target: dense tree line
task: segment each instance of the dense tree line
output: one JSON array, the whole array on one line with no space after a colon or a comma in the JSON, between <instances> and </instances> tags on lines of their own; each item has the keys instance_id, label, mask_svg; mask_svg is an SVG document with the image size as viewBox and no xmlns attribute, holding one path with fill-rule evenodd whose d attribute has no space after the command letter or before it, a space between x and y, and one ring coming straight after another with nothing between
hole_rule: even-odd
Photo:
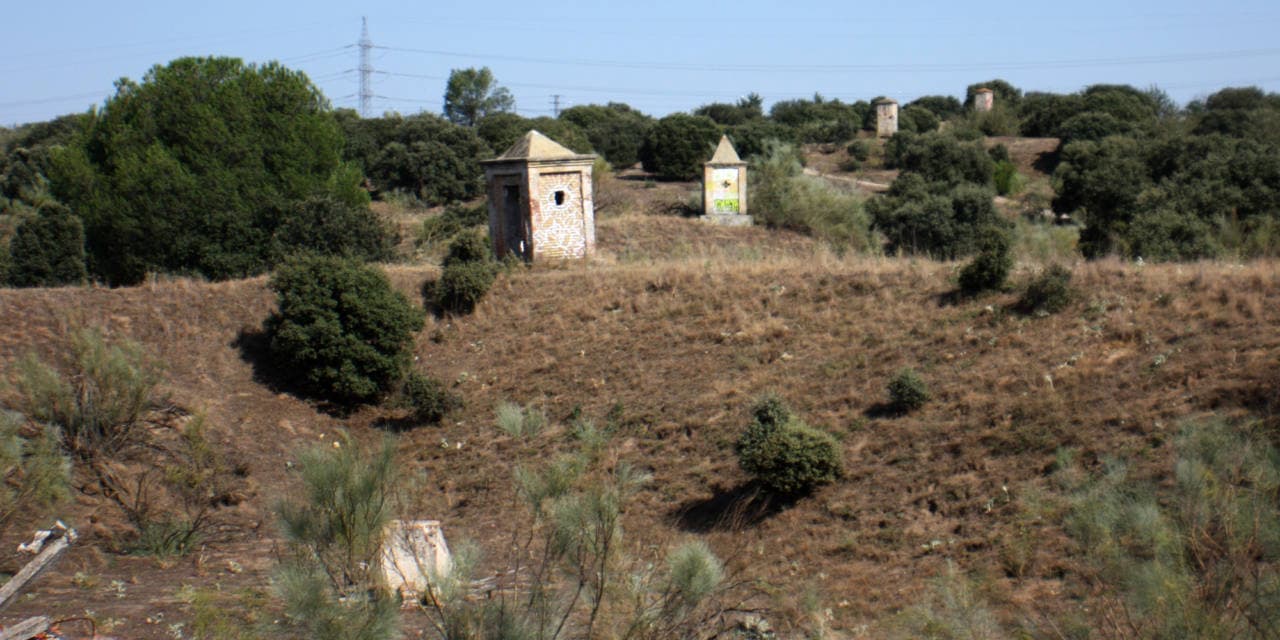
<instances>
[{"instance_id":1,"label":"dense tree line","mask_svg":"<svg viewBox=\"0 0 1280 640\"><path fill-rule=\"evenodd\" d=\"M368 198L404 197L434 206L472 200L483 195L481 161L503 152L533 128L575 151L600 153L616 170L641 163L645 170L663 179L695 180L720 135L728 135L745 160L786 144L839 143L866 137L875 124L875 99L849 103L821 96L775 102L767 112L758 94L656 119L620 103L573 106L554 117L527 118L514 112L514 100L487 69L456 69L446 86L446 112L360 118L353 110L334 110L304 75L274 63L253 66L231 58L185 58L151 69L140 82L121 80L112 96L97 109L15 129L0 129L0 282L17 286L48 286L93 280L125 285L157 272L227 278L262 273L294 253L317 253L379 260L389 257L394 234L368 210ZM1004 194L1015 171L1007 157L990 158L977 140L990 134L1059 138L1053 208L1082 224L1080 251L1089 257L1113 254L1150 259L1190 259L1223 255L1276 255L1280 247L1280 97L1254 88L1230 88L1180 108L1160 90L1101 84L1068 94L1025 92L1001 79L968 85L963 100L943 95L923 96L902 107L899 133L884 146L885 166L902 169L904 182L869 207L874 227L894 249L945 257L966 255L978 244L966 227L995 224L986 208L969 207L993 188ZM979 114L972 105L980 87L995 92L995 109ZM866 160L866 142L856 145L860 163Z\"/></svg>"}]
</instances>

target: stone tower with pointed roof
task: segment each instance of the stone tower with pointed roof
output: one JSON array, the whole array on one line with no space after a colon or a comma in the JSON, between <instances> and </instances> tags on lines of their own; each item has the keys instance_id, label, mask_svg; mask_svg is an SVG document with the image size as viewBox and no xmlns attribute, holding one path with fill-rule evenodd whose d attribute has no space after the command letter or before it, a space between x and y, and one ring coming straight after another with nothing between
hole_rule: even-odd
<instances>
[{"instance_id":1,"label":"stone tower with pointed roof","mask_svg":"<svg viewBox=\"0 0 1280 640\"><path fill-rule=\"evenodd\" d=\"M590 257L595 251L595 234L592 189L592 166L596 156L575 153L532 129L504 153L493 160L483 161L487 186L490 238L495 255L501 258L511 254L530 262L547 258L572 259Z\"/></svg>"},{"instance_id":2,"label":"stone tower with pointed roof","mask_svg":"<svg viewBox=\"0 0 1280 640\"><path fill-rule=\"evenodd\" d=\"M877 136L883 138L892 136L898 131L899 125L899 105L897 101L890 98L884 98L877 101L875 105L877 117Z\"/></svg>"},{"instance_id":3,"label":"stone tower with pointed roof","mask_svg":"<svg viewBox=\"0 0 1280 640\"><path fill-rule=\"evenodd\" d=\"M719 224L738 226L752 224L752 218L747 215L747 164L741 160L727 136L722 136L712 158L704 164L704 219Z\"/></svg>"}]
</instances>

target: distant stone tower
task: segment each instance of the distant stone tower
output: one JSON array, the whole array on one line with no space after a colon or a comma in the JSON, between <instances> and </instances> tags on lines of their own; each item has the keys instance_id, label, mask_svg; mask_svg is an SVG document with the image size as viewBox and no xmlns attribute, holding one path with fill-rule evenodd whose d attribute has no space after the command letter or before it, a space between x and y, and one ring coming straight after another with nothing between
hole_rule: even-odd
<instances>
[{"instance_id":1,"label":"distant stone tower","mask_svg":"<svg viewBox=\"0 0 1280 640\"><path fill-rule=\"evenodd\" d=\"M898 124L899 107L898 102L890 98L885 98L876 102L875 106L877 118L877 137L892 137L898 130L899 122Z\"/></svg>"},{"instance_id":2,"label":"distant stone tower","mask_svg":"<svg viewBox=\"0 0 1280 640\"><path fill-rule=\"evenodd\" d=\"M981 88L975 91L974 100L974 107L977 112L988 112L992 110L994 105L994 94L993 90L986 88Z\"/></svg>"},{"instance_id":3,"label":"distant stone tower","mask_svg":"<svg viewBox=\"0 0 1280 640\"><path fill-rule=\"evenodd\" d=\"M747 163L741 160L727 136L722 137L711 159L704 164L704 219L717 224L733 226L747 226L752 224L752 218L747 215Z\"/></svg>"},{"instance_id":4,"label":"distant stone tower","mask_svg":"<svg viewBox=\"0 0 1280 640\"><path fill-rule=\"evenodd\" d=\"M481 162L485 171L488 199L490 239L495 255L501 258L511 254L529 262L548 258L571 259L588 257L594 254L595 236L592 185L592 167L595 155L575 153L532 129L504 153L495 159Z\"/></svg>"}]
</instances>

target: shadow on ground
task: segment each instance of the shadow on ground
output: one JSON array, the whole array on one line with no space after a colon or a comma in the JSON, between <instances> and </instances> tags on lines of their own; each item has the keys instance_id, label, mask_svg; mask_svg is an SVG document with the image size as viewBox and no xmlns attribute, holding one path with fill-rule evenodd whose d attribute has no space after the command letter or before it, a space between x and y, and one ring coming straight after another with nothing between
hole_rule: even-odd
<instances>
[{"instance_id":1,"label":"shadow on ground","mask_svg":"<svg viewBox=\"0 0 1280 640\"><path fill-rule=\"evenodd\" d=\"M800 496L782 496L768 492L754 482L728 489L717 487L714 494L708 498L684 503L668 514L674 523L686 532L703 533L718 531L740 531L757 525L794 505Z\"/></svg>"},{"instance_id":2,"label":"shadow on ground","mask_svg":"<svg viewBox=\"0 0 1280 640\"><path fill-rule=\"evenodd\" d=\"M332 402L316 396L301 383L296 372L282 368L276 364L270 354L270 341L265 330L260 327L242 329L230 345L238 350L241 359L252 367L254 381L276 394L284 393L308 400L317 410L334 417L344 418L350 416L356 407Z\"/></svg>"}]
</instances>

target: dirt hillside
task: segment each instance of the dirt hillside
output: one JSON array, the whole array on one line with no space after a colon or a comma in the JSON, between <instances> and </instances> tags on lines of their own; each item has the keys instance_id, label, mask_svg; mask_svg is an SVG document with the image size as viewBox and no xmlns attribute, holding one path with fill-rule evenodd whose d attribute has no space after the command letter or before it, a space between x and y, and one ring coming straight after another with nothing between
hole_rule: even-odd
<instances>
[{"instance_id":1,"label":"dirt hillside","mask_svg":"<svg viewBox=\"0 0 1280 640\"><path fill-rule=\"evenodd\" d=\"M1062 313L1034 318L1011 312L1016 290L954 303L956 264L906 259L837 258L804 238L760 229L723 229L672 216L632 215L602 219L598 261L505 272L473 316L429 319L415 346L420 368L450 385L466 402L440 426L414 429L399 436L402 458L425 479L412 516L442 520L450 541L474 540L498 559L514 526L512 472L569 446L565 430L555 427L531 440L513 440L495 428L494 407L503 400L541 407L555 424L577 414L615 425L619 455L654 474L627 517L628 543L639 548L700 536L753 585L750 595L782 633L820 627L854 638L915 598L949 562L982 576L1007 615L1078 608L1085 596L1067 557L1071 543L1050 523L1026 521L1016 506L1021 495L1043 488L1056 449L1073 446L1091 466L1107 456L1124 456L1152 476L1169 470L1171 437L1185 418L1210 412L1275 416L1280 385L1280 264L1138 265L1106 261L1075 265L1076 300ZM165 562L121 553L122 515L102 496L81 492L58 516L87 532L84 544L5 615L89 616L119 637L164 638L191 618L190 589L215 589L244 598L265 592L279 551L271 507L295 481L287 466L304 446L329 443L341 427L367 442L381 438L396 411L372 406L341 416L276 386L255 339L274 302L262 278L221 284L169 279L130 289L0 290L0 366L7 370L23 353L54 354L71 326L98 326L141 342L165 367L164 395L173 406L206 413L215 442L243 467L242 499L222 511L219 530L191 557ZM784 396L806 420L837 435L844 452L845 478L791 504L764 504L754 496L732 453L751 401L767 391ZM903 366L920 371L933 397L919 412L897 417L884 411L886 382ZM31 514L7 526L0 549L0 571L13 572L24 562L12 549L47 514ZM415 301L435 267L389 266L394 283ZM1010 571L1010 553L1025 552L1025 570ZM1020 265L1013 282L1030 278L1040 265Z\"/></svg>"}]
</instances>

